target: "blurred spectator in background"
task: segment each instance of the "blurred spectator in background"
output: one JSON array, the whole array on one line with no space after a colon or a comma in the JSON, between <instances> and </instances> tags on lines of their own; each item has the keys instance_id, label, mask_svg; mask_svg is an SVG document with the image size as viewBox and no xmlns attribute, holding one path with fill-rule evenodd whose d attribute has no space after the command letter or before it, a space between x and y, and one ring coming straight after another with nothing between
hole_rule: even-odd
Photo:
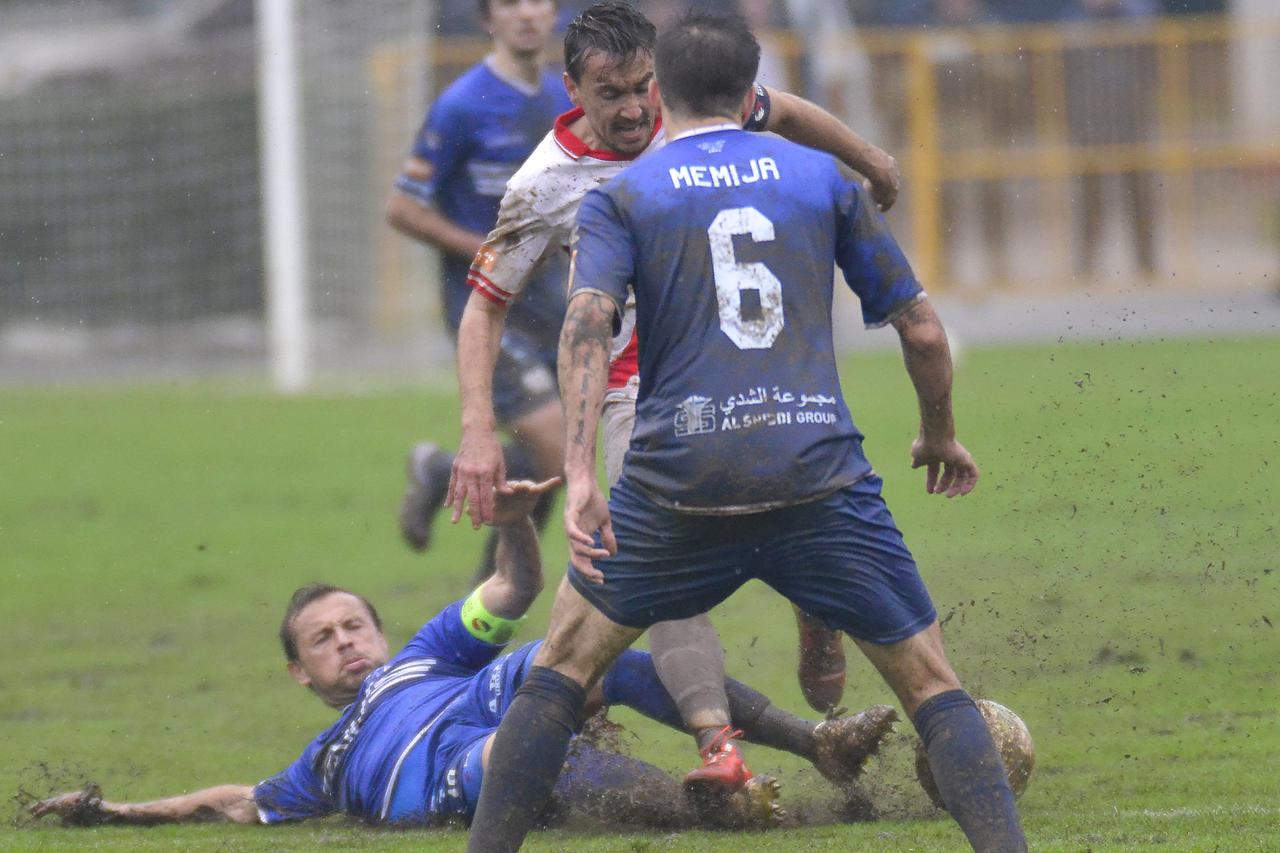
<instances>
[{"instance_id":1,"label":"blurred spectator in background","mask_svg":"<svg viewBox=\"0 0 1280 853\"><path fill-rule=\"evenodd\" d=\"M1155 100L1148 94L1156 90L1156 55L1149 44L1120 44L1106 46L1068 49L1065 55L1067 102L1067 126L1073 146L1133 146L1151 142L1155 119ZM1136 265L1145 274L1155 273L1154 198L1150 176L1136 168L1117 172L1131 229ZM1092 275L1096 270L1105 215L1105 173L1089 170L1077 179L1081 195L1076 263L1077 274ZM1157 14L1156 0L1073 0L1062 20L1100 24L1144 19Z\"/></svg>"},{"instance_id":2,"label":"blurred spectator in background","mask_svg":"<svg viewBox=\"0 0 1280 853\"><path fill-rule=\"evenodd\" d=\"M1015 120L1011 107L1015 99L1010 95L1021 73L1015 57L997 52L985 53L963 32L940 33L930 44L937 95L939 134L944 158L947 152L999 146L1010 138ZM941 212L945 256L953 271L959 264L963 223L968 219L977 219L985 256L985 277L1000 283L1009 280L1008 247L1009 218L1003 183L997 180L980 180L969 182L945 182L942 189ZM1000 22L983 0L906 0L890 9L885 22L897 25L951 30ZM965 208L975 204L977 216L965 216ZM977 200L970 201L970 189L977 188Z\"/></svg>"},{"instance_id":3,"label":"blurred spectator in background","mask_svg":"<svg viewBox=\"0 0 1280 853\"><path fill-rule=\"evenodd\" d=\"M863 135L882 146L887 144L872 102L872 69L868 56L857 39L855 20L849 4L843 0L785 0L785 7L796 37L805 48L802 89L808 98L823 105L850 126L857 127Z\"/></svg>"},{"instance_id":4,"label":"blurred spectator in background","mask_svg":"<svg viewBox=\"0 0 1280 853\"><path fill-rule=\"evenodd\" d=\"M1225 13L1228 3L1224 0L1161 0L1161 10L1164 14L1173 15L1215 15Z\"/></svg>"},{"instance_id":5,"label":"blurred spectator in background","mask_svg":"<svg viewBox=\"0 0 1280 853\"><path fill-rule=\"evenodd\" d=\"M1074 0L988 0L988 5L992 12L1002 21L1013 24L1047 22L1057 20L1063 16Z\"/></svg>"}]
</instances>

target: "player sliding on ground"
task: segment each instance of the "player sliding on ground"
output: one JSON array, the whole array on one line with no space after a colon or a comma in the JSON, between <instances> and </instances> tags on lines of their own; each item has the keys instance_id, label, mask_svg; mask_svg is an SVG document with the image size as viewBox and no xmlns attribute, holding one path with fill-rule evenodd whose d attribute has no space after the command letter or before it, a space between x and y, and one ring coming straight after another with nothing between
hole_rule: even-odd
<instances>
[{"instance_id":1,"label":"player sliding on ground","mask_svg":"<svg viewBox=\"0 0 1280 853\"><path fill-rule=\"evenodd\" d=\"M528 514L538 498L558 482L554 482L513 484L494 506L498 546L495 574L466 598L452 604L428 621L403 649L392 657L375 608L366 599L337 587L315 584L297 590L289 603L279 634L292 677L342 714L287 769L254 786L225 785L149 803L106 803L95 790L66 793L33 805L36 816L57 814L70 823L157 823L221 819L250 824L273 824L340 812L368 822L422 825L472 817L490 755L491 737L528 672L540 643L529 643L509 653L501 653L542 584L538 542ZM579 743L557 790L557 812L582 815L611 824L651 828L769 826L775 819L776 786L766 781L739 791L722 810L707 813L683 795L680 782L645 762ZM803 756L836 785L852 784L896 717L889 706L877 706L860 715L819 722L805 721L772 705L765 696L738 681L726 683L735 723L750 740ZM677 709L659 682L648 654L630 651L610 670L591 699L591 704L623 704L670 726L681 727Z\"/></svg>"},{"instance_id":2,"label":"player sliding on ground","mask_svg":"<svg viewBox=\"0 0 1280 853\"><path fill-rule=\"evenodd\" d=\"M501 344L508 315L523 299L539 298L526 290L526 281L542 259L567 249L581 197L636 161L642 162L666 143L660 113L647 97L653 73L654 27L643 15L626 3L600 3L585 10L569 27L564 40L565 82L576 108L558 119L556 125L508 184L497 225L474 260L469 279L472 290L457 334L463 435L448 491L455 522L468 503L475 523L488 522L496 486L507 477L495 426L502 421L493 404L500 387ZM675 623L658 623L650 631L650 643L662 681L677 701L687 725L696 735L704 764L686 777L690 785L734 789L750 776L730 735L722 647L711 622L701 616ZM875 198L883 207L892 204L898 183L894 159L860 138L831 115L801 98L755 85L755 97L739 121L752 130L769 130L828 151L873 180ZM614 346L604 410L606 468L614 481L631 438L638 381L633 315L627 311ZM801 651L799 681L813 708L824 712L839 703L846 671L840 634L796 609ZM424 479L420 493L439 494L433 501L416 501L433 511L443 496L438 476L434 485ZM558 407L554 414L560 429L553 452L563 460L563 423Z\"/></svg>"},{"instance_id":3,"label":"player sliding on ground","mask_svg":"<svg viewBox=\"0 0 1280 853\"><path fill-rule=\"evenodd\" d=\"M517 849L556 782L571 732L588 692L613 662L650 624L706 612L751 578L761 579L807 611L846 631L887 680L920 733L941 799L977 851L1022 851L1026 848L1015 801L987 725L945 658L934 605L884 501L841 392L832 342L833 270L837 264L861 303L866 324L895 326L920 404L920 432L911 449L914 467L927 467L926 490L955 497L975 486L979 469L956 437L951 407L951 367L945 333L895 241L857 183L845 180L830 157L791 143L741 132L739 118L752 103L760 46L740 19L692 15L665 32L656 44L654 98L661 98L669 145L586 195L579 212L569 300L558 360L567 431L565 523L572 554L568 576L558 590L548 635L493 741L492 756L471 830L470 851L492 853ZM636 426L621 478L606 501L596 479L595 449L599 407L607 389L610 334L633 291L641 346Z\"/></svg>"}]
</instances>

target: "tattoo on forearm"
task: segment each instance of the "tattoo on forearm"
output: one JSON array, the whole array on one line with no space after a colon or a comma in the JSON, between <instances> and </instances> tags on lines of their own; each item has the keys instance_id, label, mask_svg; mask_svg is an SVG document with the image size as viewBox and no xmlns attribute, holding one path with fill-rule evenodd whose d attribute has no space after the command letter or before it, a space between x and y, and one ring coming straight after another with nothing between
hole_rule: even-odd
<instances>
[{"instance_id":1,"label":"tattoo on forearm","mask_svg":"<svg viewBox=\"0 0 1280 853\"><path fill-rule=\"evenodd\" d=\"M600 401L593 398L602 393L606 377L614 305L605 297L589 293L577 296L570 303L561 333L559 357L562 387L565 391L566 415L570 427L568 439L572 447L579 449L589 448L594 438L594 420L591 416Z\"/></svg>"}]
</instances>

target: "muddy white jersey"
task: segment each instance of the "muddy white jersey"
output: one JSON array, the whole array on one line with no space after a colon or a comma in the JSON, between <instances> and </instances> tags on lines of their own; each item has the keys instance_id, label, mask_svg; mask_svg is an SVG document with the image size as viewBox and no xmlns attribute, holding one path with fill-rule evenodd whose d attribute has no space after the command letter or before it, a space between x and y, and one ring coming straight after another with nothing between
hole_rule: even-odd
<instances>
[{"instance_id":1,"label":"muddy white jersey","mask_svg":"<svg viewBox=\"0 0 1280 853\"><path fill-rule=\"evenodd\" d=\"M519 297L530 275L546 255L558 251L568 252L574 237L577 210L586 193L606 183L637 158L589 147L568 128L584 114L579 107L559 117L551 130L507 184L496 224L476 257L467 280L472 288L490 300L506 307ZM633 342L634 315L629 311L612 351L609 388L612 393L625 388L636 371ZM659 119L648 146L636 157L660 148L666 141Z\"/></svg>"},{"instance_id":2,"label":"muddy white jersey","mask_svg":"<svg viewBox=\"0 0 1280 853\"><path fill-rule=\"evenodd\" d=\"M660 116L656 121L653 134L646 148L634 157L591 147L569 129L573 123L584 117L580 107L563 114L507 184L495 226L477 254L468 275L469 286L498 305L508 306L520 296L531 274L548 253L570 250L575 238L577 211L585 194L609 182L632 162L664 147L666 140ZM638 385L637 372L634 301L628 300L613 346L608 386L610 396L625 394L634 399ZM769 119L770 99L764 86L756 84L756 103L743 128L762 131Z\"/></svg>"}]
</instances>

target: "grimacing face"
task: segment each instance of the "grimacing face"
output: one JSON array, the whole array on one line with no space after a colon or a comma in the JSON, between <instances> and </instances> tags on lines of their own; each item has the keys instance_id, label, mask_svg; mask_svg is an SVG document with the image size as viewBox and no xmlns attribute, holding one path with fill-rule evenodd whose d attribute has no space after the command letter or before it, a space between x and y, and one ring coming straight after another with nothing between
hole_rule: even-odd
<instances>
[{"instance_id":1,"label":"grimacing face","mask_svg":"<svg viewBox=\"0 0 1280 853\"><path fill-rule=\"evenodd\" d=\"M624 156L633 156L642 152L649 143L658 113L657 102L651 97L649 84L653 77L653 55L642 51L625 61L595 50L586 57L580 81L575 82L566 72L565 83L569 95L574 104L583 108L588 123L601 146Z\"/></svg>"},{"instance_id":2,"label":"grimacing face","mask_svg":"<svg viewBox=\"0 0 1280 853\"><path fill-rule=\"evenodd\" d=\"M291 624L299 659L288 664L289 672L299 684L311 688L326 704L340 709L354 700L367 674L389 660L387 641L362 601L355 596L344 592L334 592L310 603L296 614Z\"/></svg>"},{"instance_id":3,"label":"grimacing face","mask_svg":"<svg viewBox=\"0 0 1280 853\"><path fill-rule=\"evenodd\" d=\"M541 52L548 42L554 27L556 16L556 7L553 0L491 0L488 15L485 22L494 39L517 54L535 54Z\"/></svg>"}]
</instances>

